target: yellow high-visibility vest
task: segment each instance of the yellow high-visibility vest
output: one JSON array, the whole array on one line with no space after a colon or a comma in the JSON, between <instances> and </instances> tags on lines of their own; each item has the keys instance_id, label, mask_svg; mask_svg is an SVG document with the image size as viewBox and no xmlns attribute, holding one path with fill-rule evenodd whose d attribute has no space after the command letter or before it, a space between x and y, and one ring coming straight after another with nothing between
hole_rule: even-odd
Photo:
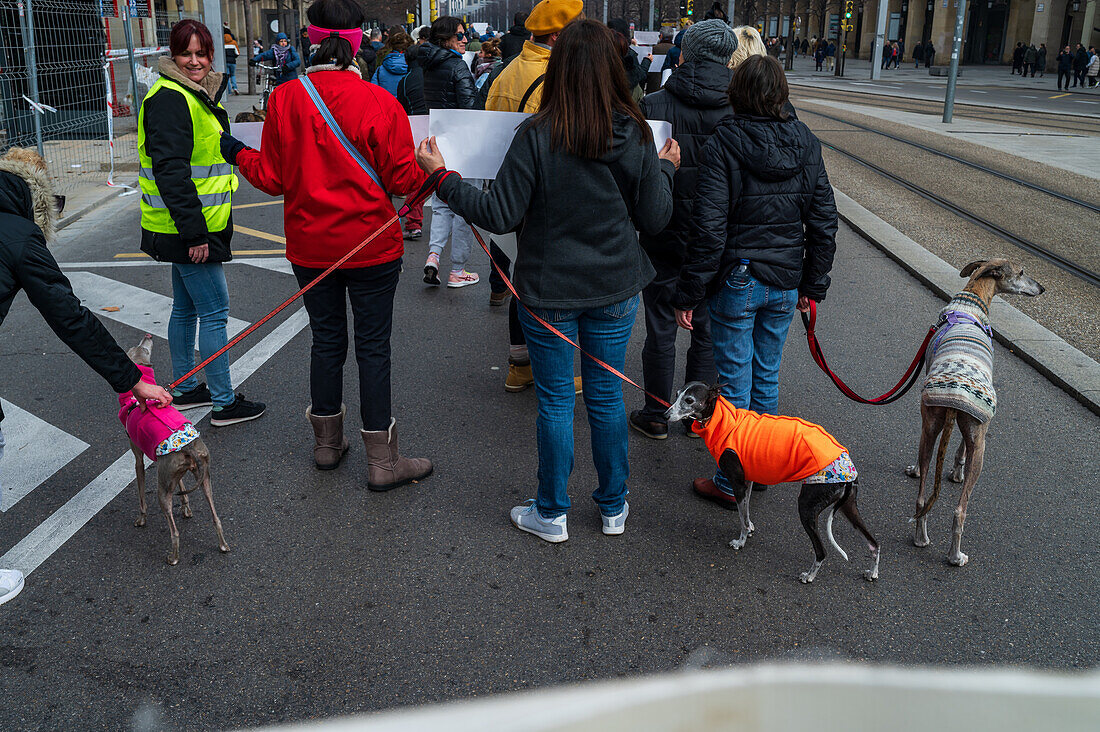
<instances>
[{"instance_id":1,"label":"yellow high-visibility vest","mask_svg":"<svg viewBox=\"0 0 1100 732\"><path fill-rule=\"evenodd\" d=\"M195 185L208 231L215 232L226 228L230 216L232 192L238 188L239 182L231 164L225 161L220 149L221 125L217 119L192 93L174 80L161 76L154 84L143 102L138 121L139 162L140 166L139 183L141 194L141 226L146 230L159 233L179 233L162 198L153 171L151 158L146 149L146 138L144 122L144 107L146 102L164 88L177 91L186 99L192 123L193 145L190 161L192 181Z\"/></svg>"}]
</instances>

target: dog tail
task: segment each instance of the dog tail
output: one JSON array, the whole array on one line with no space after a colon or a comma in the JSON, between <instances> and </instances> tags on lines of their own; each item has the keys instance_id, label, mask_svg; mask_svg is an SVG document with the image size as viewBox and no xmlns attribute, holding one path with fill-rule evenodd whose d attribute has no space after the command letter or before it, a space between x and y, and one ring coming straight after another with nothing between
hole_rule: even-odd
<instances>
[{"instance_id":1,"label":"dog tail","mask_svg":"<svg viewBox=\"0 0 1100 732\"><path fill-rule=\"evenodd\" d=\"M940 492L944 461L950 439L956 419L956 410L948 408L945 412L945 420L943 429L941 433L936 459L936 468L932 492L925 506L914 516L915 520L923 517L929 512L936 501Z\"/></svg>"},{"instance_id":2,"label":"dog tail","mask_svg":"<svg viewBox=\"0 0 1100 732\"><path fill-rule=\"evenodd\" d=\"M836 510L836 506L843 502L847 497L847 493L846 496L831 507L826 522L826 530L827 536L832 546L841 556L845 561L849 560L847 553L841 548L835 539L832 530L833 521Z\"/></svg>"}]
</instances>

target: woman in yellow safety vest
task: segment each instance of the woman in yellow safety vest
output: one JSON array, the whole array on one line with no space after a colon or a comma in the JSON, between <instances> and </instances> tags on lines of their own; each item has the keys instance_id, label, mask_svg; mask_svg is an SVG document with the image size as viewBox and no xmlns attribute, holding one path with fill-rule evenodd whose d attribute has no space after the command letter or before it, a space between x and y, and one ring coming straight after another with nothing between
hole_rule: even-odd
<instances>
[{"instance_id":1,"label":"woman in yellow safety vest","mask_svg":"<svg viewBox=\"0 0 1100 732\"><path fill-rule=\"evenodd\" d=\"M141 202L142 250L158 261L172 262L173 305L168 332L174 380L193 369L196 324L198 328L200 355L204 358L226 345L229 297L222 263L231 260L231 198L239 183L232 167L220 153L220 135L229 129L228 115L219 103L228 83L224 74L210 71L215 47L208 28L195 20L185 18L172 28L169 45L171 56L158 59L160 76L141 104L138 128ZM181 409L212 405L211 425L224 426L261 417L266 405L246 400L232 388L227 355L223 355L204 368L209 387L192 376L173 391L175 405Z\"/></svg>"}]
</instances>

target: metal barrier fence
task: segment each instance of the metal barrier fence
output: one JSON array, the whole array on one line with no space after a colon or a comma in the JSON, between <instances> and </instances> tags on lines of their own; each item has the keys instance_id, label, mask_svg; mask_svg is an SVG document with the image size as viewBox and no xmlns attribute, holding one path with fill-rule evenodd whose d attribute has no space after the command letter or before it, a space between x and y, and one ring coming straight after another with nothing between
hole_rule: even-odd
<instances>
[{"instance_id":1,"label":"metal barrier fence","mask_svg":"<svg viewBox=\"0 0 1100 732\"><path fill-rule=\"evenodd\" d=\"M134 182L137 172L137 114L139 102L156 78L156 58L167 51L161 44L149 0L0 0L0 141L0 151L13 146L39 148L60 191L70 194L84 188Z\"/></svg>"}]
</instances>

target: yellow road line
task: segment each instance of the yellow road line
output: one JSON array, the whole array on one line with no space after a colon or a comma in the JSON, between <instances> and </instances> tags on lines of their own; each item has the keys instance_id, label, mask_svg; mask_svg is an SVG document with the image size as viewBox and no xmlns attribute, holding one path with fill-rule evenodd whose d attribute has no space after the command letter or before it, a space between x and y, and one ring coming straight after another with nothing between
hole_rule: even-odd
<instances>
[{"instance_id":1,"label":"yellow road line","mask_svg":"<svg viewBox=\"0 0 1100 732\"><path fill-rule=\"evenodd\" d=\"M1069 93L1064 93L1066 94L1061 94L1053 96L1047 97L1050 99L1055 99L1072 95Z\"/></svg>"},{"instance_id":2,"label":"yellow road line","mask_svg":"<svg viewBox=\"0 0 1100 732\"><path fill-rule=\"evenodd\" d=\"M246 204L240 204L231 206L233 210L275 205L281 205L283 202L282 198L277 200Z\"/></svg>"},{"instance_id":3,"label":"yellow road line","mask_svg":"<svg viewBox=\"0 0 1100 732\"><path fill-rule=\"evenodd\" d=\"M234 227L235 232L275 242L280 243L285 245L286 242L285 237L241 226L235 224Z\"/></svg>"},{"instance_id":4,"label":"yellow road line","mask_svg":"<svg viewBox=\"0 0 1100 732\"><path fill-rule=\"evenodd\" d=\"M232 251L232 256L265 255L285 255L285 249L264 249L262 250L236 250ZM149 258L144 252L132 252L130 253L121 253L114 255L114 259L145 258Z\"/></svg>"}]
</instances>

